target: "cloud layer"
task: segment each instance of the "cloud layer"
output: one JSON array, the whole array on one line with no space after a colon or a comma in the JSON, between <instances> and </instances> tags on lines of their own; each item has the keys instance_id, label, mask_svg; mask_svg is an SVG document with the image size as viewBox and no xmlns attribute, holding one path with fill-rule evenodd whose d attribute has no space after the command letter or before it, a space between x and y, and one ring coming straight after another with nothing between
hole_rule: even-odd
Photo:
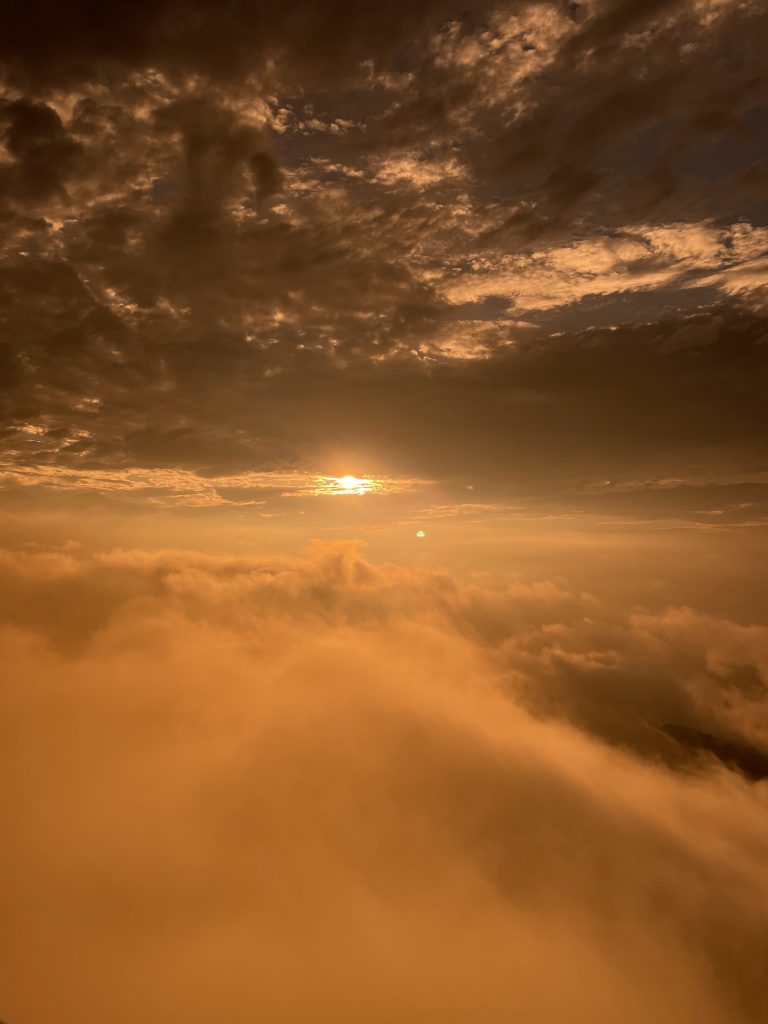
<instances>
[{"instance_id":1,"label":"cloud layer","mask_svg":"<svg viewBox=\"0 0 768 1024\"><path fill-rule=\"evenodd\" d=\"M506 474L504 501L529 485L539 499L604 480L723 479L723 461L748 485L766 465L764 418L753 409L766 384L766 11L757 0L608 0L494 3L399 3L382 15L359 3L292 4L285 11L252 4L191 2L56 6L42 1L26 5L0 43L0 69L5 79L0 170L0 306L4 468L73 467L100 472L179 468L207 479L245 472L332 472L333 450L360 438L349 473L372 471L454 483L470 466ZM557 457L565 436L574 460ZM533 472L520 464L521 448L532 458Z\"/></svg>"},{"instance_id":2,"label":"cloud layer","mask_svg":"<svg viewBox=\"0 0 768 1024\"><path fill-rule=\"evenodd\" d=\"M768 631L682 609L628 614L551 582L490 588L432 571L372 565L351 546L317 546L302 559L262 559L147 552L3 554L1 593L15 595L2 606L2 775L8 781L3 859L3 1015L12 1021L54 1016L65 1024L102 1020L192 1023L210 1019L296 1021L504 1020L610 1022L759 1022L767 1012L763 949L768 936L766 782L750 781L728 751L768 752ZM719 738L721 759L706 749L706 736Z\"/></svg>"}]
</instances>

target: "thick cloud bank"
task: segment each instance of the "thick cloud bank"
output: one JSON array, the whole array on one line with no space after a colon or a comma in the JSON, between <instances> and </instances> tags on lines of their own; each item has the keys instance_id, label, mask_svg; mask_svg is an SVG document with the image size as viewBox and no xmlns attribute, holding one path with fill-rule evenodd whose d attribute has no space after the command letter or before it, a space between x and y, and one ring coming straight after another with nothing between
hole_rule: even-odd
<instances>
[{"instance_id":1,"label":"thick cloud bank","mask_svg":"<svg viewBox=\"0 0 768 1024\"><path fill-rule=\"evenodd\" d=\"M764 954L768 940L768 814L759 768L767 741L768 630L705 617L691 609L628 615L548 582L490 590L434 572L370 564L351 546L316 547L304 559L239 559L132 551L99 556L5 553L0 564L2 658L0 772L3 782L1 1015L12 1022L191 1024L206 1022L485 1022L604 1024L758 1024L768 1012Z\"/></svg>"},{"instance_id":2,"label":"thick cloud bank","mask_svg":"<svg viewBox=\"0 0 768 1024\"><path fill-rule=\"evenodd\" d=\"M743 485L755 491L734 501L736 518L765 522L768 451L763 405L768 378L768 148L768 8L763 0L394 0L384 5L345 0L268 4L245 0L26 1L7 18L0 44L0 471L17 498L28 484L76 473L79 487L97 492L126 472L184 471L186 480L165 479L169 503L193 505L212 478L231 490L232 475L285 473L379 474L439 481L456 502L471 483L481 502L504 505L530 499L559 510L606 480L605 504L631 489L639 515L666 515L656 482L673 479L686 488ZM688 516L731 516L715 495L686 491Z\"/></svg>"}]
</instances>

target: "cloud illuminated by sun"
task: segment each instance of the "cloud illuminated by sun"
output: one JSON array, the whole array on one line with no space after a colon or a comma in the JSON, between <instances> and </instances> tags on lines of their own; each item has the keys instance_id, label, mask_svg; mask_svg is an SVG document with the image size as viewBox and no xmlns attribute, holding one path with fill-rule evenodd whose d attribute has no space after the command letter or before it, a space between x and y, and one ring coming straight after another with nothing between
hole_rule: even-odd
<instances>
[{"instance_id":1,"label":"cloud illuminated by sun","mask_svg":"<svg viewBox=\"0 0 768 1024\"><path fill-rule=\"evenodd\" d=\"M345 475L340 477L321 477L317 478L318 489L317 493L331 495L361 495L381 492L384 488L384 481L366 477L357 477L353 475Z\"/></svg>"},{"instance_id":2,"label":"cloud illuminated by sun","mask_svg":"<svg viewBox=\"0 0 768 1024\"><path fill-rule=\"evenodd\" d=\"M9 487L43 488L47 491L78 491L109 495L114 494L150 506L210 508L235 504L226 492L233 488L241 492L236 503L239 507L264 505L267 499L286 498L404 494L432 487L435 481L414 478L385 476L371 477L348 474L341 476L319 475L293 469L254 471L210 477L180 468L151 469L144 467L130 467L112 470L38 464L29 466L0 458L0 490Z\"/></svg>"}]
</instances>

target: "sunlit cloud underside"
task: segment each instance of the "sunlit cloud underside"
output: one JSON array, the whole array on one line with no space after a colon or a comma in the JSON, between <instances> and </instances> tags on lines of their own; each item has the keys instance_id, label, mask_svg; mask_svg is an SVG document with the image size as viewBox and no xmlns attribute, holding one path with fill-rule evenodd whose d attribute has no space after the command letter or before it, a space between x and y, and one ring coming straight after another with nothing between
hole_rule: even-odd
<instances>
[{"instance_id":1,"label":"sunlit cloud underside","mask_svg":"<svg viewBox=\"0 0 768 1024\"><path fill-rule=\"evenodd\" d=\"M151 506L194 507L264 504L268 496L274 497L385 496L417 491L430 486L430 481L390 476L369 477L320 475L299 471L246 472L226 475L206 476L191 470L176 468L126 468L113 471L49 465L25 466L6 463L0 466L0 491L16 487L39 487L61 491L82 491L131 499Z\"/></svg>"},{"instance_id":2,"label":"sunlit cloud underside","mask_svg":"<svg viewBox=\"0 0 768 1024\"><path fill-rule=\"evenodd\" d=\"M313 493L320 495L362 495L382 493L392 489L384 478L357 477L352 475L346 475L341 477L322 476L316 478L317 488Z\"/></svg>"}]
</instances>

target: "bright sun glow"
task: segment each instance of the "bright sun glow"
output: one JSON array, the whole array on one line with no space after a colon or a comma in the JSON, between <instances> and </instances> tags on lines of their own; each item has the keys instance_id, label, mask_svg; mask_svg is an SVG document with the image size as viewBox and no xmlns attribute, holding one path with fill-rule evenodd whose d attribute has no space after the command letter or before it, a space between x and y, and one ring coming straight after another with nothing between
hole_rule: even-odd
<instances>
[{"instance_id":1,"label":"bright sun glow","mask_svg":"<svg viewBox=\"0 0 768 1024\"><path fill-rule=\"evenodd\" d=\"M366 488L370 481L362 478L357 478L351 475L347 475L337 479L338 484L341 488L352 491Z\"/></svg>"},{"instance_id":2,"label":"bright sun glow","mask_svg":"<svg viewBox=\"0 0 768 1024\"><path fill-rule=\"evenodd\" d=\"M317 493L328 495L363 495L378 492L383 489L383 481L365 477L357 477L353 475L346 475L339 477L317 477Z\"/></svg>"}]
</instances>

